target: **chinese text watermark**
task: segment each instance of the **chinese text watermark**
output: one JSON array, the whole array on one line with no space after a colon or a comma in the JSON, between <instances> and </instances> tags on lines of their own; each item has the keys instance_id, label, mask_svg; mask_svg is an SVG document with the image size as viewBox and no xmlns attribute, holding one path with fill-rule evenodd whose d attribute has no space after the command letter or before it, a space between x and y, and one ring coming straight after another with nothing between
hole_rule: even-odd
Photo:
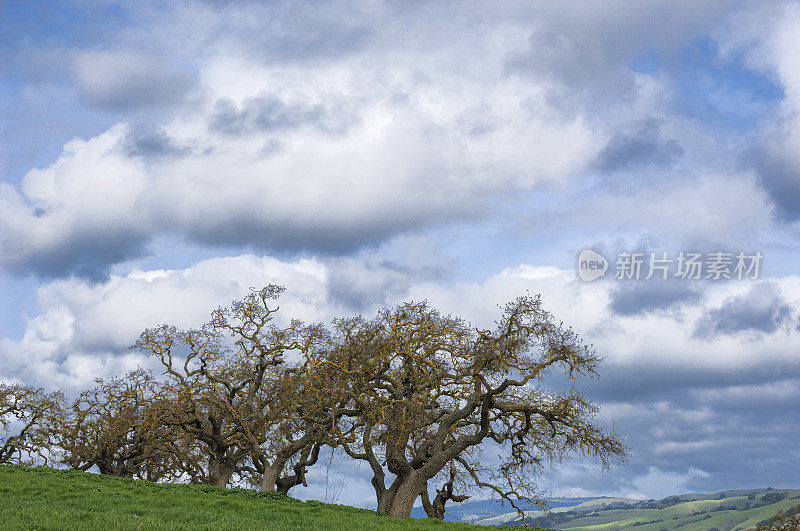
<instances>
[{"instance_id":1,"label":"chinese text watermark","mask_svg":"<svg viewBox=\"0 0 800 531\"><path fill-rule=\"evenodd\" d=\"M613 270L615 280L642 280L675 278L689 280L758 280L763 256L760 252L750 253L742 252L725 252L721 251L706 253L680 251L677 255L669 256L667 252L658 253L652 252L622 252L617 255ZM592 250L583 250L578 256L578 275L581 280L591 281L605 276L611 265L603 255Z\"/></svg>"}]
</instances>

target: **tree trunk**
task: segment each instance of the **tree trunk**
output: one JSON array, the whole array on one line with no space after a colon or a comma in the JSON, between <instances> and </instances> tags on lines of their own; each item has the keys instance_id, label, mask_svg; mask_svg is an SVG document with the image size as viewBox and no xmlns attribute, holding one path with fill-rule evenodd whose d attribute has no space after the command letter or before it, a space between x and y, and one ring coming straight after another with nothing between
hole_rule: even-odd
<instances>
[{"instance_id":1,"label":"tree trunk","mask_svg":"<svg viewBox=\"0 0 800 531\"><path fill-rule=\"evenodd\" d=\"M275 490L276 486L276 482L283 467L277 467L274 466L270 467L265 467L261 477L261 481L259 489L262 492L270 492Z\"/></svg>"},{"instance_id":2,"label":"tree trunk","mask_svg":"<svg viewBox=\"0 0 800 531\"><path fill-rule=\"evenodd\" d=\"M413 474L403 480L392 499L389 511L390 516L398 518L409 518L415 501L426 487L426 481L419 478L416 474Z\"/></svg>"},{"instance_id":3,"label":"tree trunk","mask_svg":"<svg viewBox=\"0 0 800 531\"><path fill-rule=\"evenodd\" d=\"M445 511L445 507L447 499L438 493L434 500L432 504L433 514L433 518L441 520L444 520Z\"/></svg>"},{"instance_id":4,"label":"tree trunk","mask_svg":"<svg viewBox=\"0 0 800 531\"><path fill-rule=\"evenodd\" d=\"M233 466L218 459L211 457L209 460L209 484L216 486L226 487L234 472L234 468Z\"/></svg>"},{"instance_id":5,"label":"tree trunk","mask_svg":"<svg viewBox=\"0 0 800 531\"><path fill-rule=\"evenodd\" d=\"M424 498L428 500L429 507L426 506L426 511L429 517L444 520L446 504L449 500L458 503L468 500L470 496L464 495L457 495L453 493L455 478L455 470L451 467L450 477L449 481L443 485L442 489L437 490L437 494L432 504L428 498L427 487L424 493Z\"/></svg>"},{"instance_id":6,"label":"tree trunk","mask_svg":"<svg viewBox=\"0 0 800 531\"><path fill-rule=\"evenodd\" d=\"M388 489L384 489L382 493L378 497L378 504L377 511L382 512L389 513L391 506L400 485L400 481L396 479ZM378 489L376 487L376 494Z\"/></svg>"},{"instance_id":7,"label":"tree trunk","mask_svg":"<svg viewBox=\"0 0 800 531\"><path fill-rule=\"evenodd\" d=\"M427 486L423 490L421 495L422 505L426 513L429 518L435 518L435 511L429 497Z\"/></svg>"}]
</instances>

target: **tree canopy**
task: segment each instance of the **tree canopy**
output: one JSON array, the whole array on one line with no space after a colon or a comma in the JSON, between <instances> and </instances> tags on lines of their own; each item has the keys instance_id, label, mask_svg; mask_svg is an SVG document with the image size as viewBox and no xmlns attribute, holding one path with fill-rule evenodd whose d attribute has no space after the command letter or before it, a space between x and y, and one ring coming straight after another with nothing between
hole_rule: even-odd
<instances>
[{"instance_id":1,"label":"tree canopy","mask_svg":"<svg viewBox=\"0 0 800 531\"><path fill-rule=\"evenodd\" d=\"M591 347L584 345L574 332L555 321L535 297L521 297L506 306L494 330L475 329L460 318L442 315L424 303L408 303L383 311L371 321L358 317L336 321L334 346L313 363L322 370L338 372L347 382L349 409L341 422L338 443L350 457L366 461L372 469L378 508L393 516L408 517L416 497L422 496L430 480L450 474L445 490L452 499L452 486L457 470L467 484L490 490L515 505L515 500L537 501L534 478L543 464L557 462L575 452L595 457L606 466L626 453L618 435L599 426L594 419L598 408L575 385L579 377L595 375L600 359ZM545 388L543 376L559 371L570 385L565 392ZM488 444L500 454L500 460L490 465L481 457ZM395 477L387 484L387 472Z\"/></svg>"},{"instance_id":2,"label":"tree canopy","mask_svg":"<svg viewBox=\"0 0 800 531\"><path fill-rule=\"evenodd\" d=\"M59 418L63 409L63 392L47 393L41 388L19 384L9 385L0 383L0 463L15 461L21 463L32 462L37 457L46 463L51 459L50 450L53 443L53 434L49 428L55 419Z\"/></svg>"},{"instance_id":3,"label":"tree canopy","mask_svg":"<svg viewBox=\"0 0 800 531\"><path fill-rule=\"evenodd\" d=\"M483 330L459 317L441 314L425 302L411 302L384 309L371 319L359 315L336 319L330 326L306 323L280 315L277 301L284 288L271 284L212 312L209 322L198 328L184 330L167 324L144 330L132 348L153 358L161 368L160 375L138 369L118 378L99 381L65 408L62 395L22 386L0 386L0 420L5 431L17 419L21 432L0 442L0 460L23 454L59 455L62 463L83 470L96 466L101 473L160 481L178 479L221 486L244 480L264 491L277 490L286 493L295 486L307 484L307 470L317 462L324 447L368 464L379 510L396 517L408 518L418 497L430 517L443 519L446 504L465 500L476 490L488 491L520 509L519 501L542 503L536 480L541 469L576 454L593 457L605 466L624 458L626 450L618 434L597 422L598 408L579 385L581 379L595 377L602 358L571 329L556 321L538 297L522 296L502 307L494 327Z\"/></svg>"}]
</instances>

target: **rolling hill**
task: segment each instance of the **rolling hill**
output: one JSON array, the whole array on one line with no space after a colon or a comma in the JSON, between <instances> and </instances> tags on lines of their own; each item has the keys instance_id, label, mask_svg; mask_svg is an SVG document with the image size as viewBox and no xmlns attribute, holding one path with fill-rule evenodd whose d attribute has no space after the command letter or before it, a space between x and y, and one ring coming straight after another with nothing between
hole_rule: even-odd
<instances>
[{"instance_id":1,"label":"rolling hill","mask_svg":"<svg viewBox=\"0 0 800 531\"><path fill-rule=\"evenodd\" d=\"M699 531L719 530L734 531L749 529L773 516L779 511L800 503L800 490L762 488L746 490L735 490L712 493L693 493L667 497L661 500L639 500L624 498L597 498L570 506L554 507L546 515L540 511L529 511L527 521L542 527L575 531L610 531L628 529L639 531L660 531L664 530ZM517 525L522 524L516 511L472 520L475 524L490 525Z\"/></svg>"}]
</instances>

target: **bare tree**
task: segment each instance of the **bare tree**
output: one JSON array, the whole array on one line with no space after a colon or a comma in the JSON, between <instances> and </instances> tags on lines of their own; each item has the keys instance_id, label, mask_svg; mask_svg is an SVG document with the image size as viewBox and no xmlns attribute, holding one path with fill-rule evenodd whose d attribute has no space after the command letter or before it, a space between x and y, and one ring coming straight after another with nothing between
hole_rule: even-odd
<instances>
[{"instance_id":1,"label":"bare tree","mask_svg":"<svg viewBox=\"0 0 800 531\"><path fill-rule=\"evenodd\" d=\"M180 428L203 447L207 455L206 477L197 477L214 485L226 486L235 473L260 477L260 490L267 491L277 488L284 492L305 481L305 469L317 461L322 438L320 426L315 420L322 414L315 404L318 397L304 382L303 356L328 340L324 328L316 325L307 325L295 320L285 327L275 326L274 315L279 309L271 305L284 289L279 286L271 285L259 290L253 290L243 299L213 312L210 320L203 328L183 331L168 325L144 331L133 348L157 357L165 368L173 409L164 419L168 424ZM297 361L284 359L291 352Z\"/></svg>"},{"instance_id":2,"label":"bare tree","mask_svg":"<svg viewBox=\"0 0 800 531\"><path fill-rule=\"evenodd\" d=\"M144 331L132 348L156 357L164 368L165 380L161 384L140 370L82 393L60 431L67 464L83 469L96 465L105 473L152 478L179 477L225 487L234 475L256 482L261 490L289 491L294 485L306 485L306 470L317 462L324 445L369 464L379 509L397 517L408 517L416 497L421 497L428 516L443 519L447 503L466 500L470 489L488 489L520 510L517 501L542 502L534 480L541 468L576 453L596 457L605 467L626 455L619 436L596 423L597 408L576 385L581 377L594 376L601 360L594 351L543 309L539 298L522 297L506 305L494 330L477 329L456 317L441 315L424 303L408 303L382 311L371 321L359 316L334 321L333 332L295 320L278 327L273 302L284 289L272 284L212 313L209 323L198 329L182 330L166 325ZM566 385L560 391L545 387L543 377L560 373ZM487 447L500 456L499 462L483 459ZM431 501L428 485L444 481Z\"/></svg>"},{"instance_id":3,"label":"bare tree","mask_svg":"<svg viewBox=\"0 0 800 531\"><path fill-rule=\"evenodd\" d=\"M87 470L96 465L101 473L124 477L137 477L154 481L174 477L175 461L172 454L167 449L169 445L177 443L162 419L170 407L164 398L161 388L151 375L143 370L134 370L120 378L116 377L108 380L97 379L95 387L80 394L64 417L54 428L62 454L61 462L76 469Z\"/></svg>"},{"instance_id":4,"label":"bare tree","mask_svg":"<svg viewBox=\"0 0 800 531\"><path fill-rule=\"evenodd\" d=\"M19 384L9 385L0 383L0 463L16 462L30 464L39 460L47 464L50 458L54 442L47 427L62 415L63 407L63 392L46 393L43 389Z\"/></svg>"},{"instance_id":5,"label":"bare tree","mask_svg":"<svg viewBox=\"0 0 800 531\"><path fill-rule=\"evenodd\" d=\"M542 307L539 298L522 297L507 305L495 330L474 329L459 318L442 316L424 303L409 303L381 312L373 321L358 317L336 321L334 346L312 361L312 371L334 371L347 378L348 399L337 429L337 442L350 457L368 462L380 510L396 517L409 517L415 499L423 494L429 482L449 466L456 468L476 487L491 490L520 510L515 500L540 501L533 479L544 464L557 462L576 452L597 458L606 466L626 454L618 435L595 424L597 408L575 385L580 377L594 375L601 360L591 347L584 345L573 331L556 322ZM567 392L544 388L542 378L558 369L571 387ZM481 466L480 453L489 444L503 456L498 466ZM446 485L440 503L457 500ZM395 476L390 484L386 484L387 472Z\"/></svg>"}]
</instances>

